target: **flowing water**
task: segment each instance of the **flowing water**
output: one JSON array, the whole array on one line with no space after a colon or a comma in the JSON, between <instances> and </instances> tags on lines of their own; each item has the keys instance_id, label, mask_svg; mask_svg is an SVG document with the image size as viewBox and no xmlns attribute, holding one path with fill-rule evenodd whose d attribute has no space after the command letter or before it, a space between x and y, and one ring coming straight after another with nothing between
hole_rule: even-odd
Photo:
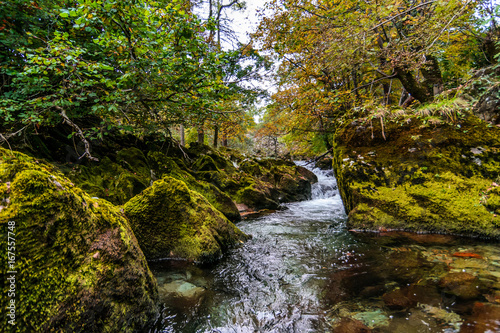
<instances>
[{"instance_id":1,"label":"flowing water","mask_svg":"<svg viewBox=\"0 0 500 333\"><path fill-rule=\"evenodd\" d=\"M345 228L346 217L332 172L313 170L320 180L312 188L312 200L287 204L283 210L262 217L241 221L237 226L254 237L241 247L232 251L214 267L200 267L180 261L151 262L150 267L158 280L160 296L164 304L162 315L152 332L363 332L370 329L376 332L500 332L500 250L498 245L443 235L421 235L401 232L369 233L350 232Z\"/></svg>"}]
</instances>

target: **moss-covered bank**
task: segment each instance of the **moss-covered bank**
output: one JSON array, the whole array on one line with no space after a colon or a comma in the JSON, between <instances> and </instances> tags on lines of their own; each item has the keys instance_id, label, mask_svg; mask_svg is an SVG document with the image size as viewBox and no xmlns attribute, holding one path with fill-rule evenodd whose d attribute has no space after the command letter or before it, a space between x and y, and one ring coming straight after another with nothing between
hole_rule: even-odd
<instances>
[{"instance_id":1,"label":"moss-covered bank","mask_svg":"<svg viewBox=\"0 0 500 333\"><path fill-rule=\"evenodd\" d=\"M205 145L194 143L188 148L184 148L184 154L179 150L143 150L136 147L126 147L101 157L99 162L87 161L83 164L77 165L62 164L61 167L67 176L83 189L94 196L105 198L115 204L123 204L152 184L154 181L169 176L184 182L189 188L201 194L217 209L233 222L242 219L235 203L244 204L253 210L268 209L277 209L280 203L310 199L311 191L311 184L317 180L313 173L304 168L295 165L291 160L247 158L230 149L217 150Z\"/></svg>"},{"instance_id":2,"label":"moss-covered bank","mask_svg":"<svg viewBox=\"0 0 500 333\"><path fill-rule=\"evenodd\" d=\"M135 332L141 330L157 313L158 298L156 281L149 270L147 263L127 220L121 211L105 200L93 198L77 187L52 166L19 153L0 148L0 204L1 248L7 249L8 231L14 232L15 245L16 295L16 332ZM2 325L6 329L6 317L7 285L3 283L1 315L4 321ZM4 264L1 269L3 278L7 276L8 265ZM7 251L2 251L2 262L7 264Z\"/></svg>"},{"instance_id":3,"label":"moss-covered bank","mask_svg":"<svg viewBox=\"0 0 500 333\"><path fill-rule=\"evenodd\" d=\"M185 183L171 177L165 177L164 179L156 181L153 185L145 190L139 195L133 198L124 205L125 215L129 218L132 228L148 259L181 258L192 260L202 263L211 262L220 258L224 251L247 240L248 236L242 232L216 209L202 196L198 193L190 190Z\"/></svg>"},{"instance_id":4,"label":"moss-covered bank","mask_svg":"<svg viewBox=\"0 0 500 333\"><path fill-rule=\"evenodd\" d=\"M471 115L455 123L425 124L415 117L397 117L385 122L384 129L377 120L370 127L370 122L354 121L343 128L336 138L333 164L342 197L348 214L350 227L361 229L391 228L418 231L443 232L500 238L500 128L488 124Z\"/></svg>"}]
</instances>

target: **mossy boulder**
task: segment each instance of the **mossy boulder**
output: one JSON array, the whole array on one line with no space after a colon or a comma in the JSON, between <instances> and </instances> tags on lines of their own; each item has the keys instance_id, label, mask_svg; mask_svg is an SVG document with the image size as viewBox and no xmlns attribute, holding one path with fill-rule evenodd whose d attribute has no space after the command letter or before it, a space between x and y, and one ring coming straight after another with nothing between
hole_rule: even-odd
<instances>
[{"instance_id":1,"label":"mossy boulder","mask_svg":"<svg viewBox=\"0 0 500 333\"><path fill-rule=\"evenodd\" d=\"M202 263L212 262L219 259L226 250L247 240L248 236L242 232L216 209L200 194L189 189L184 182L168 176L157 181L150 187L124 205L124 211L129 220L140 245L148 259L180 258Z\"/></svg>"},{"instance_id":2,"label":"mossy boulder","mask_svg":"<svg viewBox=\"0 0 500 333\"><path fill-rule=\"evenodd\" d=\"M194 171L214 171L221 170L226 172L231 173L235 172L235 168L231 160L227 158L217 150L209 146L203 144L195 143L191 143L188 151L190 156L193 161L191 167Z\"/></svg>"},{"instance_id":3,"label":"mossy boulder","mask_svg":"<svg viewBox=\"0 0 500 333\"><path fill-rule=\"evenodd\" d=\"M144 328L150 320L154 320L158 310L158 295L156 282L149 269L145 258L127 220L121 211L105 200L92 198L72 183L52 166L20 153L0 149L0 197L2 201L0 209L1 245L6 250L9 230L15 237L16 303L16 319L18 332L136 332ZM7 318L5 311L7 298L3 297L0 316ZM6 264L2 266L2 276L6 278L9 268ZM7 251L2 251L2 262L7 263ZM1 294L8 295L5 283Z\"/></svg>"},{"instance_id":4,"label":"mossy boulder","mask_svg":"<svg viewBox=\"0 0 500 333\"><path fill-rule=\"evenodd\" d=\"M212 205L226 216L230 221L237 221L241 220L241 216L233 200L216 186L209 182L203 180L197 179L190 173L182 160L169 157L160 152L151 152L147 155L155 174L162 177L165 176L169 176L184 182L188 187L204 196ZM206 174L214 174L219 175L219 172L209 172Z\"/></svg>"},{"instance_id":5,"label":"mossy boulder","mask_svg":"<svg viewBox=\"0 0 500 333\"><path fill-rule=\"evenodd\" d=\"M331 170L333 161L332 158L328 157L324 157L315 162L315 166L320 169L323 170Z\"/></svg>"},{"instance_id":6,"label":"mossy boulder","mask_svg":"<svg viewBox=\"0 0 500 333\"><path fill-rule=\"evenodd\" d=\"M266 188L260 187L254 183L246 187L242 188L236 193L235 198L238 203L244 204L254 210L269 209L278 209L280 203L272 199L272 195L270 190Z\"/></svg>"},{"instance_id":7,"label":"mossy boulder","mask_svg":"<svg viewBox=\"0 0 500 333\"><path fill-rule=\"evenodd\" d=\"M335 143L333 165L344 204L349 217L348 223L351 228L374 230L388 228L420 231L452 233L500 238L499 182L500 168L500 130L471 115L456 123L426 124L415 117L397 118L387 121L383 129L374 121L372 129L369 122L354 121L340 131Z\"/></svg>"},{"instance_id":8,"label":"mossy boulder","mask_svg":"<svg viewBox=\"0 0 500 333\"><path fill-rule=\"evenodd\" d=\"M92 196L105 199L116 205L120 205L124 203L134 196L138 194L147 187L148 187L151 181L149 169L146 174L138 172L128 166L128 168L122 164L114 162L108 157L105 157L98 162L93 162L86 165L75 165L70 170L64 168L65 174L81 188Z\"/></svg>"}]
</instances>

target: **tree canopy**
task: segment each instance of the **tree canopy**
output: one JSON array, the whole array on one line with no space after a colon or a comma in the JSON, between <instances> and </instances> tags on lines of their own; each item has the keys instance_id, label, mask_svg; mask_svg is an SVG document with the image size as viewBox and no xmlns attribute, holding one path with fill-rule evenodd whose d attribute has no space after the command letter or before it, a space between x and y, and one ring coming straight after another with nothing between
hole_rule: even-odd
<instances>
[{"instance_id":1,"label":"tree canopy","mask_svg":"<svg viewBox=\"0 0 500 333\"><path fill-rule=\"evenodd\" d=\"M240 105L251 104L262 91L247 88L242 83L257 77L259 68L266 65L265 60L249 45L241 45L231 50L223 50L210 42L219 22L213 19L202 21L192 13L192 3L181 0L151 1L147 0L103 1L37 1L16 0L0 3L0 72L2 79L0 94L0 113L2 118L3 138L19 131L64 122L72 127L82 141L88 136L102 135L104 127L117 126L122 130L143 133L168 130L169 126L180 124L196 126L210 119L225 117L227 100L238 100ZM93 116L101 120L99 126L82 128L79 121Z\"/></svg>"},{"instance_id":2,"label":"tree canopy","mask_svg":"<svg viewBox=\"0 0 500 333\"><path fill-rule=\"evenodd\" d=\"M262 79L262 71L271 65L267 55L275 56L277 91L268 107L259 136L284 136L290 142L299 138L322 143L328 149L335 127L356 111L431 102L441 91L458 87L471 75L471 70L495 62L498 34L498 6L486 2L467 0L385 0L381 1L323 0L271 0L251 44L226 47L221 44L232 36L224 11L244 9L245 3L239 0L210 0L206 1L164 0L35 1L13 0L0 2L0 73L2 80L0 91L0 143L22 132L36 132L41 127L64 123L88 147L89 138L102 137L112 128L140 135L151 133L170 134L170 130L179 125L197 129L202 140L204 129L213 128L214 145L231 137L242 137L252 120L252 105L267 92L258 84L249 85ZM192 13L205 9L209 13L202 18ZM87 148L84 156L91 157Z\"/></svg>"},{"instance_id":3,"label":"tree canopy","mask_svg":"<svg viewBox=\"0 0 500 333\"><path fill-rule=\"evenodd\" d=\"M470 74L470 69L480 67L493 60L485 55L483 36L496 29L496 25L486 26L480 11L486 8L483 2L463 0L408 0L359 1L345 0L294 1L286 0L273 0L268 5L269 15L263 18L257 36L266 50L276 55L279 62L277 77L279 84L278 92L273 96L275 103L269 110L285 118L284 125L287 132L308 137L310 132L315 132L327 139L326 133L332 133L337 122L357 109L393 105L405 107L415 102L427 103L444 90L459 86ZM495 23L494 15L489 12L488 17Z\"/></svg>"}]
</instances>

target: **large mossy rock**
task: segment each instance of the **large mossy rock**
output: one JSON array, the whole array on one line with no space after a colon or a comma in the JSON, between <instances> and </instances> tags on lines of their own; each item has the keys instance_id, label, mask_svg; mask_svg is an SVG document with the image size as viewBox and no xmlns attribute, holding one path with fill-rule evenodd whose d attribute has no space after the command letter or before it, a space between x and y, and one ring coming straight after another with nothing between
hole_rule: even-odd
<instances>
[{"instance_id":1,"label":"large mossy rock","mask_svg":"<svg viewBox=\"0 0 500 333\"><path fill-rule=\"evenodd\" d=\"M148 156L151 166L157 175L162 176L169 176L184 182L188 187L189 189L197 192L204 196L215 208L221 212L231 221L237 221L241 220L241 216L233 200L216 186L211 183L196 178L190 173L182 160L169 157L160 152L150 152Z\"/></svg>"},{"instance_id":2,"label":"large mossy rock","mask_svg":"<svg viewBox=\"0 0 500 333\"><path fill-rule=\"evenodd\" d=\"M6 250L8 231L14 232L15 242L16 300L16 332L137 332L157 316L158 295L156 281L149 270L146 260L128 223L122 212L105 200L92 198L82 190L76 187L53 167L20 153L0 149L0 206L1 247ZM7 277L7 252L2 250L2 277ZM2 299L1 314L6 326L6 296ZM7 295L7 284L3 284L2 295Z\"/></svg>"},{"instance_id":3,"label":"large mossy rock","mask_svg":"<svg viewBox=\"0 0 500 333\"><path fill-rule=\"evenodd\" d=\"M247 240L248 236L242 232L216 209L200 194L189 189L184 182L168 176L157 181L139 195L133 198L124 205L125 214L129 219L133 230L145 254L148 259L179 258L190 260L201 263L211 262L219 259L226 250Z\"/></svg>"},{"instance_id":4,"label":"large mossy rock","mask_svg":"<svg viewBox=\"0 0 500 333\"><path fill-rule=\"evenodd\" d=\"M365 229L388 228L451 233L499 238L500 234L500 129L493 127L473 116L454 124L448 123L432 125L424 124L415 117L400 118L387 121L383 130L377 121L372 129L369 122L355 121L343 128L337 137L333 164L340 190L349 218L349 225L354 228Z\"/></svg>"}]
</instances>

